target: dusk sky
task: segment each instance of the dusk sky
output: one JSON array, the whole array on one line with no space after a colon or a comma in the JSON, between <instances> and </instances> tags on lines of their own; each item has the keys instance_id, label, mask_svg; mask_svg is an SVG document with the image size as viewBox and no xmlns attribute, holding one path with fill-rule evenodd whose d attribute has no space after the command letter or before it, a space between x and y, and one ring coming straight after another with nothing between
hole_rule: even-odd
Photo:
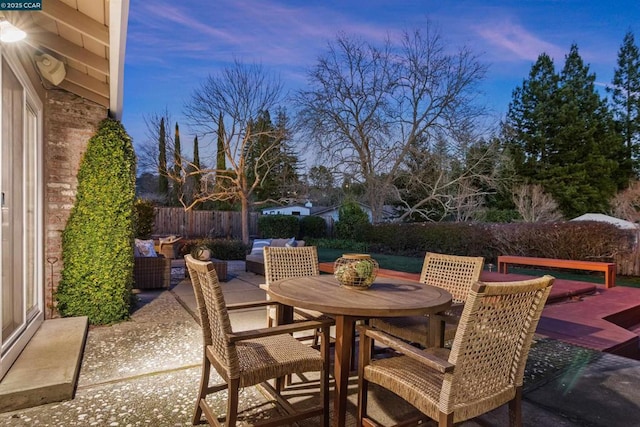
<instances>
[{"instance_id":1,"label":"dusk sky","mask_svg":"<svg viewBox=\"0 0 640 427\"><path fill-rule=\"evenodd\" d=\"M531 67L541 53L545 52L553 58L558 73L562 69L565 57L573 43L577 44L581 57L595 75L600 88L611 82L619 48L627 31L635 33L636 45L640 45L640 1L540 0L485 1L481 0L330 0L209 0L153 1L131 0L124 76L125 84L123 123L137 146L148 139L144 118L168 110L172 119L180 124L183 154L188 155L194 135L182 114L185 103L206 78L237 60L246 63L259 63L267 70L278 75L289 91L306 86L306 72L340 32L353 35L374 43L382 42L387 36L393 39L404 29L424 28L427 20L437 28L447 45L453 50L463 45L469 47L488 68L480 99L498 119L506 113L513 91L527 77Z\"/></svg>"}]
</instances>

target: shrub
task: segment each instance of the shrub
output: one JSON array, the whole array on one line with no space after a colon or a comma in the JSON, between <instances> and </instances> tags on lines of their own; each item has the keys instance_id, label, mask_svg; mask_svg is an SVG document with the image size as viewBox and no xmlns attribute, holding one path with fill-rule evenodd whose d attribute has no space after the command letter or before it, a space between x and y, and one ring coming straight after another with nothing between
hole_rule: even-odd
<instances>
[{"instance_id":1,"label":"shrub","mask_svg":"<svg viewBox=\"0 0 640 427\"><path fill-rule=\"evenodd\" d=\"M367 253L369 250L369 244L352 240L344 239L328 239L310 239L309 241L305 241L305 244L309 246L315 246L319 248L339 249L345 251L357 253Z\"/></svg>"},{"instance_id":2,"label":"shrub","mask_svg":"<svg viewBox=\"0 0 640 427\"><path fill-rule=\"evenodd\" d=\"M185 242L181 249L181 254L193 253L192 252L197 246L204 245L210 249L212 257L222 260L244 260L247 253L250 249L250 246L245 244L240 240L216 239L208 239L194 240Z\"/></svg>"},{"instance_id":3,"label":"shrub","mask_svg":"<svg viewBox=\"0 0 640 427\"><path fill-rule=\"evenodd\" d=\"M491 231L498 253L513 255L595 261L611 260L615 254L629 251L633 243L633 236L628 232L608 223L592 221L566 221L568 222L505 224L500 226L492 225Z\"/></svg>"},{"instance_id":4,"label":"shrub","mask_svg":"<svg viewBox=\"0 0 640 427\"><path fill-rule=\"evenodd\" d=\"M300 227L300 223L297 216L289 215L263 215L258 218L258 228L262 237L269 238L288 238L298 236Z\"/></svg>"},{"instance_id":5,"label":"shrub","mask_svg":"<svg viewBox=\"0 0 640 427\"><path fill-rule=\"evenodd\" d=\"M370 227L369 217L354 200L345 200L339 208L339 218L335 225L336 233L336 237L340 239L346 239L361 240L369 233Z\"/></svg>"},{"instance_id":6,"label":"shrub","mask_svg":"<svg viewBox=\"0 0 640 427\"><path fill-rule=\"evenodd\" d=\"M609 260L617 253L629 251L632 244L633 236L627 232L607 223L583 221L570 221L551 223L520 223L498 224L462 223L433 223L383 224L375 225L369 239L371 253L378 253L422 257L427 251L466 256L483 256L486 263L496 261L499 254L582 260Z\"/></svg>"},{"instance_id":7,"label":"shrub","mask_svg":"<svg viewBox=\"0 0 640 427\"><path fill-rule=\"evenodd\" d=\"M327 233L327 226L326 222L323 217L315 216L305 216L300 218L300 235L302 239L317 238L322 238L326 237Z\"/></svg>"},{"instance_id":8,"label":"shrub","mask_svg":"<svg viewBox=\"0 0 640 427\"><path fill-rule=\"evenodd\" d=\"M134 236L140 239L150 239L152 234L155 221L155 216L154 205L152 201L143 199L136 199L134 205L134 224L135 229Z\"/></svg>"},{"instance_id":9,"label":"shrub","mask_svg":"<svg viewBox=\"0 0 640 427\"><path fill-rule=\"evenodd\" d=\"M64 265L56 294L57 308L62 316L87 316L91 324L110 324L127 318L129 314L133 276L133 207L135 195L135 155L131 140L120 123L106 118L99 125L97 132L89 141L78 172L78 184L76 200L62 236L62 248Z\"/></svg>"}]
</instances>

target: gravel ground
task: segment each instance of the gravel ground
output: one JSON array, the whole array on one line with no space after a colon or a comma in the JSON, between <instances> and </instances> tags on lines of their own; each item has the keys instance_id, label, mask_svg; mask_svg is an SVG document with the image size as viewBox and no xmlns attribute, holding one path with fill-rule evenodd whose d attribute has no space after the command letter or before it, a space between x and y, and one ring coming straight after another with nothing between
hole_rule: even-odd
<instances>
[{"instance_id":1,"label":"gravel ground","mask_svg":"<svg viewBox=\"0 0 640 427\"><path fill-rule=\"evenodd\" d=\"M139 304L130 321L111 326L91 327L88 334L75 399L68 401L0 414L0 426L123 426L190 426L200 378L200 368L202 353L202 338L198 323L170 291L148 291L139 294ZM619 384L618 378L624 378L632 385L640 375L640 370L635 361L624 360L550 339L536 339L530 351L525 376L525 426L566 426L607 425L606 409L593 408L604 414L604 422L581 419L580 395L572 397L576 403L575 415L560 414L547 403L534 402L538 395L545 396L552 385L561 384L574 393L581 387L570 388L588 376L594 377L602 372L606 372L605 380ZM242 404L242 417L247 421L269 416L274 409L257 387L243 389L240 400ZM402 417L414 410L399 399L380 390L376 392L380 403ZM481 418L478 422L467 422L462 426L493 425L504 425L506 418L504 407ZM225 393L208 400L221 413L225 412ZM352 406L349 412L355 412L357 385L354 378L350 384ZM172 272L173 285L184 278L183 269L175 267ZM607 376L622 362L628 363L619 377ZM627 394L629 402L635 401L635 386L618 392ZM302 427L319 425L319 419L302 422ZM348 415L348 426L355 425L353 413ZM562 400L564 395L552 396L552 400ZM589 367L599 369L591 374ZM613 405L617 400L609 398ZM626 411L633 410L633 404Z\"/></svg>"}]
</instances>

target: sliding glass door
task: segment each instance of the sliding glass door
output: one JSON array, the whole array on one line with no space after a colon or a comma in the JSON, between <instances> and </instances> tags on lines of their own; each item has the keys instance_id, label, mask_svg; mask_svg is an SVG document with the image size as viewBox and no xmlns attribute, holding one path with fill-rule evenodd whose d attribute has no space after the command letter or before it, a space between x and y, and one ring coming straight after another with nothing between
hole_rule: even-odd
<instances>
[{"instance_id":1,"label":"sliding glass door","mask_svg":"<svg viewBox=\"0 0 640 427\"><path fill-rule=\"evenodd\" d=\"M2 101L0 105L1 137L0 157L1 221L0 235L1 243L0 265L1 275L0 310L1 327L0 348L0 378L4 375L43 320L42 251L42 197L40 148L41 144L41 105L26 81L18 63L1 54L2 64L0 68Z\"/></svg>"}]
</instances>

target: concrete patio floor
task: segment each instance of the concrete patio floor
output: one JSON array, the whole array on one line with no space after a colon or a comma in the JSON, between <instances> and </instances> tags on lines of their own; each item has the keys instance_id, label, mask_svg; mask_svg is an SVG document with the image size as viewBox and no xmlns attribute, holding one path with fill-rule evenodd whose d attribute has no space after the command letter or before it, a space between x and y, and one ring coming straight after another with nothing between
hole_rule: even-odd
<instances>
[{"instance_id":1,"label":"concrete patio floor","mask_svg":"<svg viewBox=\"0 0 640 427\"><path fill-rule=\"evenodd\" d=\"M195 302L190 283L179 266L173 270L172 288L167 291L146 291L139 294L140 303L130 321L107 327L91 327L87 337L77 388L74 399L11 412L0 413L0 426L189 426L199 383L202 352L200 328L195 318ZM586 349L555 340L539 337L531 350L526 372L523 408L525 426L592 426L637 425L640 413L640 361ZM221 283L228 303L264 299L264 292L257 287L264 278L244 271L243 262L229 262L229 281ZM372 388L370 400L375 414L383 422L398 421L415 410L386 391ZM246 421L267 416L274 408L256 387L244 389L241 399ZM265 325L266 314L262 308L232 314L233 327L240 330ZM506 408L501 408L463 426L492 425L507 425ZM355 425L354 418L357 387L355 376L350 383L348 425ZM221 399L210 400L222 411L224 403ZM299 424L303 426L318 426L318 419Z\"/></svg>"}]
</instances>

